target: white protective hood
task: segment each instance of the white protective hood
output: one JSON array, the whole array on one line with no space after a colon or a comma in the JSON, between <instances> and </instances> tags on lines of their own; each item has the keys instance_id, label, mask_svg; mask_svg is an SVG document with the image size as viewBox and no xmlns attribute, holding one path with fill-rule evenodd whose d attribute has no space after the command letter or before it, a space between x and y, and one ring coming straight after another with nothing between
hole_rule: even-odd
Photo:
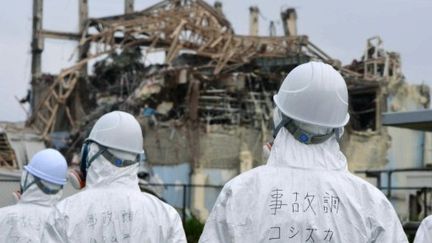
<instances>
[{"instance_id":1,"label":"white protective hood","mask_svg":"<svg viewBox=\"0 0 432 243\"><path fill-rule=\"evenodd\" d=\"M33 184L24 192L16 205L11 206L0 209L0 242L15 243L40 242L42 231L42 227L46 221L53 205L61 198L62 192L52 195L48 195L44 193L38 188L36 184Z\"/></svg>"},{"instance_id":2,"label":"white protective hood","mask_svg":"<svg viewBox=\"0 0 432 243\"><path fill-rule=\"evenodd\" d=\"M108 185L115 186L128 187L132 189L139 190L137 172L138 174L138 164L120 168L113 165L102 156L98 156L92 164L87 173L86 182L86 188L92 188L107 187ZM129 154L118 151L114 151L110 150L110 152L117 156L124 158L128 156ZM91 149L90 150L89 157L92 157L96 152L98 148L96 144L91 144ZM126 159L134 160L136 158L130 156Z\"/></svg>"},{"instance_id":3,"label":"white protective hood","mask_svg":"<svg viewBox=\"0 0 432 243\"><path fill-rule=\"evenodd\" d=\"M180 243L186 242L185 236L180 217L175 209L149 194L140 192L137 179L138 164L122 168L117 168L100 155L91 165L87 174L86 188L80 192L59 202L50 216L43 233L43 242L117 242ZM91 148L89 157L94 153Z\"/></svg>"},{"instance_id":4,"label":"white protective hood","mask_svg":"<svg viewBox=\"0 0 432 243\"><path fill-rule=\"evenodd\" d=\"M226 184L219 196L205 226L200 242L219 242L223 243L236 242L311 242L370 243L374 242L389 243L408 242L395 211L390 203L381 192L368 183L350 173L347 169L345 156L340 152L339 145L334 137L321 144L307 145L297 142L286 129L282 128L279 132L274 142L267 165L258 167L238 176Z\"/></svg>"},{"instance_id":5,"label":"white protective hood","mask_svg":"<svg viewBox=\"0 0 432 243\"><path fill-rule=\"evenodd\" d=\"M427 243L432 242L432 215L427 217L421 222L421 223L416 233L415 240L414 238L414 243Z\"/></svg>"}]
</instances>

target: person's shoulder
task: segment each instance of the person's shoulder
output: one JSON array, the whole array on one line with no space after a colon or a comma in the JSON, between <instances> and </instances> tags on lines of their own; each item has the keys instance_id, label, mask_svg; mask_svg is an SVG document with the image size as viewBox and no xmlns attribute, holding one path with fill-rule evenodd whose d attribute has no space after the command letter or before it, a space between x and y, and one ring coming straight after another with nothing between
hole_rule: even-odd
<instances>
[{"instance_id":1,"label":"person's shoulder","mask_svg":"<svg viewBox=\"0 0 432 243\"><path fill-rule=\"evenodd\" d=\"M22 205L16 204L8 206L1 208L0 209L0 226L5 225L7 221L12 220L10 219L21 217L23 214L24 213L21 206Z\"/></svg>"},{"instance_id":2,"label":"person's shoulder","mask_svg":"<svg viewBox=\"0 0 432 243\"><path fill-rule=\"evenodd\" d=\"M382 212L394 211L393 207L391 203L383 192L374 185L367 181L349 172L350 182L356 191L357 197L361 201L365 208L371 212L375 211L376 212L380 211Z\"/></svg>"},{"instance_id":3,"label":"person's shoulder","mask_svg":"<svg viewBox=\"0 0 432 243\"><path fill-rule=\"evenodd\" d=\"M16 208L17 206L17 204L13 204L15 205L10 205L3 207L0 208L0 212L3 213L4 213L11 210L12 209Z\"/></svg>"},{"instance_id":4,"label":"person's shoulder","mask_svg":"<svg viewBox=\"0 0 432 243\"><path fill-rule=\"evenodd\" d=\"M61 205L71 203L69 202L79 201L83 198L86 198L89 194L86 189L79 191L76 193L66 197L61 200L57 203L57 205Z\"/></svg>"},{"instance_id":5,"label":"person's shoulder","mask_svg":"<svg viewBox=\"0 0 432 243\"><path fill-rule=\"evenodd\" d=\"M136 193L138 196L144 200L149 201L156 206L164 208L169 210L174 209L172 206L166 203L159 198L149 193L145 192L140 192L140 191Z\"/></svg>"},{"instance_id":6,"label":"person's shoulder","mask_svg":"<svg viewBox=\"0 0 432 243\"><path fill-rule=\"evenodd\" d=\"M154 210L160 210L160 209L171 212L173 211L177 211L170 205L166 203L161 199L152 194L147 192L143 192L139 190L135 191L136 190L132 190L128 192L130 196L134 198L134 202L140 204L146 205L149 209L151 208Z\"/></svg>"},{"instance_id":7,"label":"person's shoulder","mask_svg":"<svg viewBox=\"0 0 432 243\"><path fill-rule=\"evenodd\" d=\"M97 202L97 200L94 200L94 196L94 192L90 191L87 189L83 189L74 194L71 195L64 198L55 204L54 207L56 210L62 212L72 208L73 210L76 208L81 207L87 203L91 197L93 200L91 200Z\"/></svg>"},{"instance_id":8,"label":"person's shoulder","mask_svg":"<svg viewBox=\"0 0 432 243\"><path fill-rule=\"evenodd\" d=\"M385 198L386 200L386 197L382 191L380 190L374 185L362 178L349 172L348 173L348 177L350 178L351 182L354 186L362 191L365 195L369 195L373 197L380 198Z\"/></svg>"},{"instance_id":9,"label":"person's shoulder","mask_svg":"<svg viewBox=\"0 0 432 243\"><path fill-rule=\"evenodd\" d=\"M8 215L15 214L19 212L17 204L13 204L15 205L11 205L4 207L0 208L0 220Z\"/></svg>"},{"instance_id":10,"label":"person's shoulder","mask_svg":"<svg viewBox=\"0 0 432 243\"><path fill-rule=\"evenodd\" d=\"M262 165L264 166L259 166L255 168L251 169L236 176L227 182L224 185L220 194L223 198L227 198L236 197L236 195L241 195L246 198L246 195L252 192L259 180L260 174L264 173L268 166Z\"/></svg>"},{"instance_id":11,"label":"person's shoulder","mask_svg":"<svg viewBox=\"0 0 432 243\"><path fill-rule=\"evenodd\" d=\"M136 195L137 202L141 202L145 206L147 210L150 210L154 212L158 212L159 216L164 215L171 220L175 220L173 219L180 216L179 215L176 209L172 206L163 201L157 197L149 193L145 192L137 192Z\"/></svg>"},{"instance_id":12,"label":"person's shoulder","mask_svg":"<svg viewBox=\"0 0 432 243\"><path fill-rule=\"evenodd\" d=\"M432 228L432 215L429 215L429 216L423 219L421 223L421 225L425 227L426 229L431 230Z\"/></svg>"},{"instance_id":13,"label":"person's shoulder","mask_svg":"<svg viewBox=\"0 0 432 243\"><path fill-rule=\"evenodd\" d=\"M249 170L238 175L234 177L225 184L224 187L225 189L232 188L241 187L245 185L249 185L250 186L257 178L258 174L262 173L266 168L266 166L262 165Z\"/></svg>"}]
</instances>

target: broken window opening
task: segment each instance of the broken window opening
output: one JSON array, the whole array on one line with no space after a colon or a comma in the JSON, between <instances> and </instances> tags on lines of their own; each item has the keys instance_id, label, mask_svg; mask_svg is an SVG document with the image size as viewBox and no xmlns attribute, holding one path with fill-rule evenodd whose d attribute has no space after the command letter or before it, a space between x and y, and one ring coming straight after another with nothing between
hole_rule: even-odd
<instances>
[{"instance_id":1,"label":"broken window opening","mask_svg":"<svg viewBox=\"0 0 432 243\"><path fill-rule=\"evenodd\" d=\"M16 160L16 156L14 151L7 137L7 133L0 133L0 167L5 167L10 168L17 169L18 167Z\"/></svg>"},{"instance_id":2,"label":"broken window opening","mask_svg":"<svg viewBox=\"0 0 432 243\"><path fill-rule=\"evenodd\" d=\"M377 115L377 95L375 90L371 91L355 92L350 93L350 108L351 122L350 120L351 128L355 131L376 131L377 127L376 119Z\"/></svg>"}]
</instances>

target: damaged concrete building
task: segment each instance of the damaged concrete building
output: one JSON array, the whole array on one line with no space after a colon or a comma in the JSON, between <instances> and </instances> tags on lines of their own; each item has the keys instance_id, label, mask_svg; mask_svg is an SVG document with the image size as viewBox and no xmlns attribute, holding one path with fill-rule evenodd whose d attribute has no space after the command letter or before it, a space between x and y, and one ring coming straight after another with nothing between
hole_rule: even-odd
<instances>
[{"instance_id":1,"label":"damaged concrete building","mask_svg":"<svg viewBox=\"0 0 432 243\"><path fill-rule=\"evenodd\" d=\"M33 47L32 113L26 125L35 129L49 145L60 138L66 142L62 148L70 160L79 150L82 142L95 120L104 113L116 109L125 110L135 115L142 125L145 139L145 148L149 163L161 173L164 182L221 185L239 173L265 163L262 158L262 145L271 139L273 102L272 98L284 77L297 65L313 60L325 62L340 70L349 88L351 121L346 128L342 148L348 159L350 170L393 167L408 167L420 164L418 155L426 152L425 135L418 132L396 128L381 127L381 113L387 111L401 111L429 107L429 87L406 84L401 68L400 55L385 50L379 37L368 39L365 51L359 60L346 65L328 55L309 40L308 36L297 34L297 15L295 9L285 9L281 15L285 36L275 36L275 31L270 31L270 36L257 36L258 7L250 7L250 36L237 35L222 11L222 5L219 1L213 7L201 0L166 0L141 11L133 12L133 1L126 1L126 14L101 18L88 18L87 1L80 1L80 34L56 33L42 29L42 24L34 24ZM76 64L55 75L43 74L40 68L40 54L43 50L43 38L70 38L79 40L78 53L79 59ZM218 191L209 192L202 188L194 188L191 198L191 207L198 218L205 219ZM164 64L147 65L145 61L157 55L164 57ZM401 217L407 218L406 198L401 194L396 198L405 203L399 210ZM35 6L35 13L42 11ZM43 2L35 0L35 4Z\"/></svg>"},{"instance_id":2,"label":"damaged concrete building","mask_svg":"<svg viewBox=\"0 0 432 243\"><path fill-rule=\"evenodd\" d=\"M401 59L398 53L386 51L382 46L382 40L378 37L373 37L367 40L365 51L359 62L355 60L345 67L362 74L364 79L371 81L376 84L366 89L350 90L350 108L351 120L341 148L348 159L350 171L379 170L388 170L406 168L420 169L431 166L432 161L432 138L430 133L423 131L417 131L394 127L387 127L382 125L382 114L386 112L400 112L427 109L430 104L430 90L428 85L413 85L407 83L401 69ZM415 171L407 173L396 174L389 178L390 174L372 175L377 179L370 182L381 188L386 188L386 194L392 201L399 215L403 221L416 221L424 216L424 207L428 207L427 211L431 212L431 202L429 198L427 203L423 203L425 195L419 193L421 188L430 187L432 183L431 173L427 171L421 172ZM398 190L404 187L419 188L411 190ZM394 187L396 191L392 193L390 186Z\"/></svg>"}]
</instances>

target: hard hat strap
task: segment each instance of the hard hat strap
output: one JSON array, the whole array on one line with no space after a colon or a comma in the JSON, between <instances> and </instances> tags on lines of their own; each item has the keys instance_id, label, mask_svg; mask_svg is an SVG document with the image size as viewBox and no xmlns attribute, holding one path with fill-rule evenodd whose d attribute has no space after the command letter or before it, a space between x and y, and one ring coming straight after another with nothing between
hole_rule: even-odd
<instances>
[{"instance_id":1,"label":"hard hat strap","mask_svg":"<svg viewBox=\"0 0 432 243\"><path fill-rule=\"evenodd\" d=\"M88 161L86 157L82 159L85 160L86 167L85 174L93 161L99 156L102 155L103 157L114 165L118 167L125 167L133 164L138 163L143 160L145 160L145 156L146 155L142 154L137 155L137 159L135 161L133 160L127 160L121 159L117 157L109 151L107 147L103 146L92 140L88 140L84 142L86 147L83 147L83 151L85 148L85 154L87 154L89 149L89 143L93 143L97 144L99 148L100 148L98 152L92 156Z\"/></svg>"},{"instance_id":2,"label":"hard hat strap","mask_svg":"<svg viewBox=\"0 0 432 243\"><path fill-rule=\"evenodd\" d=\"M89 159L88 158L89 147L92 142L97 144L97 143L91 140L85 140L81 150L81 157L80 170L82 173L84 178L86 178L87 173L87 169L89 168L91 164L97 157L103 153L104 152L102 151L107 149L104 147L101 149L94 155ZM99 144L98 145L101 147Z\"/></svg>"},{"instance_id":3,"label":"hard hat strap","mask_svg":"<svg viewBox=\"0 0 432 243\"><path fill-rule=\"evenodd\" d=\"M338 129L334 129L334 131L336 138L337 142L340 144L342 140L343 128L336 128Z\"/></svg>"},{"instance_id":4,"label":"hard hat strap","mask_svg":"<svg viewBox=\"0 0 432 243\"><path fill-rule=\"evenodd\" d=\"M293 136L296 140L302 143L307 144L319 144L324 142L334 135L336 132L338 143L339 141L339 129L333 129L330 133L322 135L315 135L299 127L294 123L292 119L288 117L283 114L281 114L282 116L282 120L274 130L273 132L273 136L275 139L279 131L282 127L285 127Z\"/></svg>"},{"instance_id":5,"label":"hard hat strap","mask_svg":"<svg viewBox=\"0 0 432 243\"><path fill-rule=\"evenodd\" d=\"M126 167L133 164L139 163L139 161L137 160L124 160L117 157L110 152L109 153L108 149L106 149L101 153L103 157L109 161L114 165L118 167Z\"/></svg>"},{"instance_id":6,"label":"hard hat strap","mask_svg":"<svg viewBox=\"0 0 432 243\"><path fill-rule=\"evenodd\" d=\"M290 122L291 119L282 114L281 113L282 119L278 125L273 129L273 138L277 138L276 137L281 128L283 127Z\"/></svg>"},{"instance_id":7,"label":"hard hat strap","mask_svg":"<svg viewBox=\"0 0 432 243\"><path fill-rule=\"evenodd\" d=\"M25 179L23 184L20 184L20 189L22 195L26 189L27 190L31 185L35 183L34 181L28 184L27 185L28 176L28 172L26 172L26 174Z\"/></svg>"},{"instance_id":8,"label":"hard hat strap","mask_svg":"<svg viewBox=\"0 0 432 243\"><path fill-rule=\"evenodd\" d=\"M41 179L35 176L33 176L34 178L34 180L28 184L27 185L28 175L29 174L27 171L26 176L24 181L24 185L20 185L21 187L21 194L23 194L31 185L36 184L41 191L49 195L56 194L63 188L63 184L62 186L61 184L59 189L52 189L43 184Z\"/></svg>"},{"instance_id":9,"label":"hard hat strap","mask_svg":"<svg viewBox=\"0 0 432 243\"><path fill-rule=\"evenodd\" d=\"M90 158L86 163L86 169L88 169L93 161L99 156L104 153L107 149L106 147L100 146L98 143L98 146L102 149L98 149L100 150Z\"/></svg>"}]
</instances>

